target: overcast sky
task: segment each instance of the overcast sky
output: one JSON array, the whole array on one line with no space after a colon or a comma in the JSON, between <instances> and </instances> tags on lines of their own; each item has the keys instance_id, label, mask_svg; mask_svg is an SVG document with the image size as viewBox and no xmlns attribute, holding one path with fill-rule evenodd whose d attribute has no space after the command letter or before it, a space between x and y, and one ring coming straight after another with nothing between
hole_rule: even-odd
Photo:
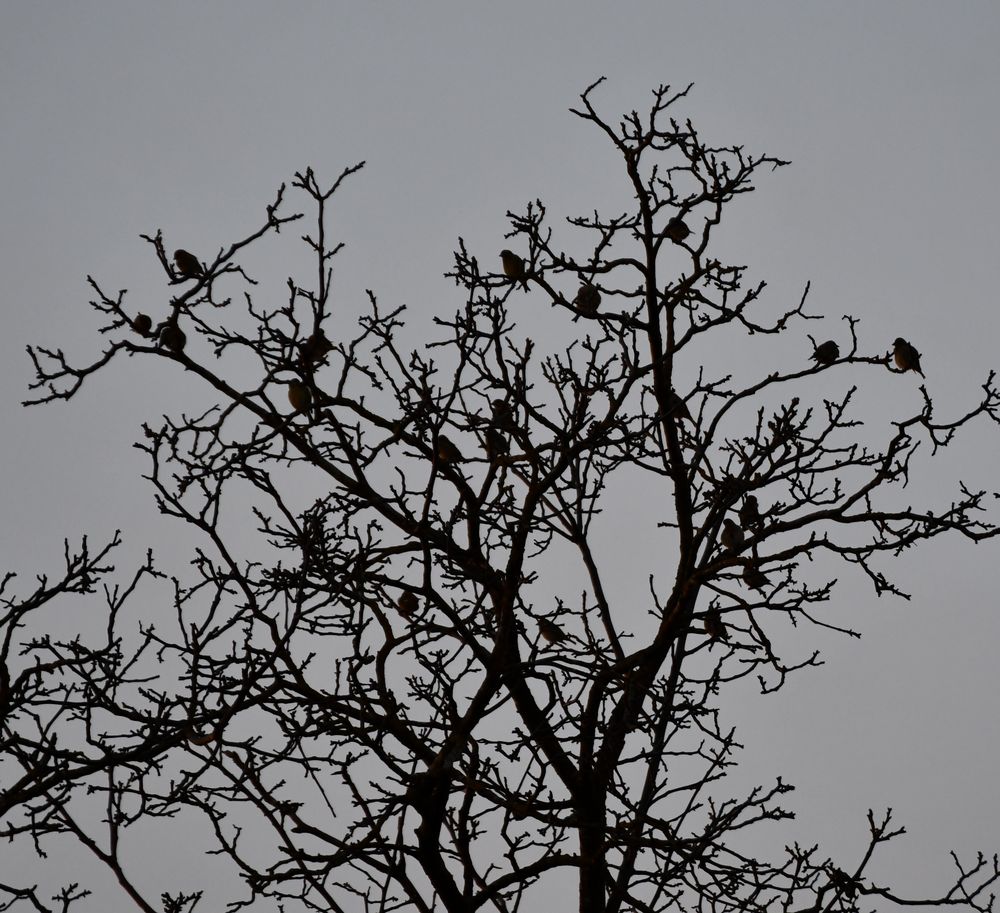
<instances>
[{"instance_id":1,"label":"overcast sky","mask_svg":"<svg viewBox=\"0 0 1000 913\"><path fill-rule=\"evenodd\" d=\"M125 529L132 555L166 536L140 475L147 467L132 445L142 421L187 404L191 389L133 360L114 365L72 404L22 410L30 373L26 343L57 345L81 356L97 351L85 276L140 295L162 282L139 234L163 228L168 243L209 255L257 225L277 186L308 165L328 179L359 159L369 163L339 197L334 229L349 246L337 263L334 296L351 303L372 288L386 305L407 303L417 333L462 300L444 274L459 234L482 256L503 247L504 212L541 196L554 215L577 214L621 195L620 174L600 137L566 112L596 76L609 77L594 100L609 117L648 105L654 85L696 83L684 109L708 140L792 159L793 166L761 179L758 193L740 202L724 241L784 305L812 281L812 309L829 317L829 335L843 335L840 314L856 313L872 355L903 334L922 351L927 383L944 415L971 401L991 364L999 366L997 300L1000 7L987 2L907 3L330 3L5 3L0 6L0 255L7 326L2 338L1 569L31 573L57 564L64 538ZM730 713L747 747L747 777L780 773L800 787L792 800L801 817L788 833L836 852L863 838L865 808L892 805L912 836L886 857L885 874L911 873L918 888L947 871L946 850L1000 849L1000 789L996 784L1000 542L978 546L940 539L901 567L913 602L878 600L864 586L847 583L835 602L837 619L864 631L861 642L830 636L820 642L827 664L775 698L739 696ZM998 428L982 425L914 489L946 500L959 476L973 487L997 485ZM905 378L901 411L918 408L917 385ZM754 368L751 346L729 353L737 368ZM270 278L279 289L289 267L275 260ZM0 854L0 880L10 880L11 856Z\"/></svg>"}]
</instances>

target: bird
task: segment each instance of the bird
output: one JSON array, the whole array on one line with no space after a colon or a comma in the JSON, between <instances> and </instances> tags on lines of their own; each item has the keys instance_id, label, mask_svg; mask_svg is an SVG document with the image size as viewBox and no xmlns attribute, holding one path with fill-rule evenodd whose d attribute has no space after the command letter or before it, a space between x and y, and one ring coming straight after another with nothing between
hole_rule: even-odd
<instances>
[{"instance_id":1,"label":"bird","mask_svg":"<svg viewBox=\"0 0 1000 913\"><path fill-rule=\"evenodd\" d=\"M720 539L723 546L727 551L734 552L738 550L744 539L744 531L732 519L726 518L723 524Z\"/></svg>"},{"instance_id":2,"label":"bird","mask_svg":"<svg viewBox=\"0 0 1000 913\"><path fill-rule=\"evenodd\" d=\"M573 303L579 313L585 316L595 316L601 303L601 295L598 289L591 284L584 282L580 287L573 301Z\"/></svg>"},{"instance_id":3,"label":"bird","mask_svg":"<svg viewBox=\"0 0 1000 913\"><path fill-rule=\"evenodd\" d=\"M727 629L722 620L721 613L717 607L711 607L705 611L704 620L704 628L706 632L712 640L722 640L728 642L729 638Z\"/></svg>"},{"instance_id":4,"label":"bird","mask_svg":"<svg viewBox=\"0 0 1000 913\"><path fill-rule=\"evenodd\" d=\"M672 415L681 420L693 421L692 417L685 401L672 388L668 394L668 414Z\"/></svg>"},{"instance_id":5,"label":"bird","mask_svg":"<svg viewBox=\"0 0 1000 913\"><path fill-rule=\"evenodd\" d=\"M152 327L152 320L149 315L142 313L138 313L131 322L131 327L133 331L142 336L148 336Z\"/></svg>"},{"instance_id":6,"label":"bird","mask_svg":"<svg viewBox=\"0 0 1000 913\"><path fill-rule=\"evenodd\" d=\"M675 243L680 244L691 234L691 230L679 215L675 215L668 221L665 229L665 233L668 238Z\"/></svg>"},{"instance_id":7,"label":"bird","mask_svg":"<svg viewBox=\"0 0 1000 913\"><path fill-rule=\"evenodd\" d=\"M306 384L299 380L293 380L289 382L287 391L288 399L295 412L302 413L307 413L311 407L313 398L311 390Z\"/></svg>"},{"instance_id":8,"label":"bird","mask_svg":"<svg viewBox=\"0 0 1000 913\"><path fill-rule=\"evenodd\" d=\"M831 866L828 870L831 885L836 888L838 892L843 893L849 900L853 900L857 896L858 883L844 871L836 867Z\"/></svg>"},{"instance_id":9,"label":"bird","mask_svg":"<svg viewBox=\"0 0 1000 913\"><path fill-rule=\"evenodd\" d=\"M566 639L566 634L557 624L545 618L542 618L537 621L539 633L543 639L550 643L558 643Z\"/></svg>"},{"instance_id":10,"label":"bird","mask_svg":"<svg viewBox=\"0 0 1000 913\"><path fill-rule=\"evenodd\" d=\"M740 526L745 530L758 526L762 520L757 497L751 493L745 496L743 504L740 508L739 513L739 518Z\"/></svg>"},{"instance_id":11,"label":"bird","mask_svg":"<svg viewBox=\"0 0 1000 913\"><path fill-rule=\"evenodd\" d=\"M896 365L902 373L912 369L923 377L924 376L920 366L920 355L914 346L899 336L894 342L893 358Z\"/></svg>"},{"instance_id":12,"label":"bird","mask_svg":"<svg viewBox=\"0 0 1000 913\"><path fill-rule=\"evenodd\" d=\"M833 340L829 340L816 347L811 357L818 365L828 366L834 363L840 356L840 352L837 343Z\"/></svg>"},{"instance_id":13,"label":"bird","mask_svg":"<svg viewBox=\"0 0 1000 913\"><path fill-rule=\"evenodd\" d=\"M404 618L409 619L414 615L419 607L419 602L415 594L409 591L405 591L399 597L396 604L400 615Z\"/></svg>"},{"instance_id":14,"label":"bird","mask_svg":"<svg viewBox=\"0 0 1000 913\"><path fill-rule=\"evenodd\" d=\"M762 590L768 585L768 579L756 563L752 561L748 561L744 566L742 574L742 580L750 589Z\"/></svg>"},{"instance_id":15,"label":"bird","mask_svg":"<svg viewBox=\"0 0 1000 913\"><path fill-rule=\"evenodd\" d=\"M186 345L186 336L175 322L168 322L161 327L159 334L159 341L160 345L177 354L181 353L184 349Z\"/></svg>"},{"instance_id":16,"label":"bird","mask_svg":"<svg viewBox=\"0 0 1000 913\"><path fill-rule=\"evenodd\" d=\"M452 464L457 462L461 462L464 458L456 445L445 435L439 434L436 441L435 452L438 460L444 464Z\"/></svg>"},{"instance_id":17,"label":"bird","mask_svg":"<svg viewBox=\"0 0 1000 913\"><path fill-rule=\"evenodd\" d=\"M490 462L495 462L501 457L509 453L509 441L493 427L487 427L484 433L484 448Z\"/></svg>"},{"instance_id":18,"label":"bird","mask_svg":"<svg viewBox=\"0 0 1000 913\"><path fill-rule=\"evenodd\" d=\"M508 249L505 249L500 252L503 267L503 271L506 277L514 282L520 282L525 290L528 288L526 274L526 268L524 259Z\"/></svg>"},{"instance_id":19,"label":"bird","mask_svg":"<svg viewBox=\"0 0 1000 913\"><path fill-rule=\"evenodd\" d=\"M334 347L322 329L317 329L300 345L301 362L307 365L313 365L321 361Z\"/></svg>"},{"instance_id":20,"label":"bird","mask_svg":"<svg viewBox=\"0 0 1000 913\"><path fill-rule=\"evenodd\" d=\"M492 400L491 405L492 419L494 424L500 429L509 432L513 432L518 428L515 419L513 406L505 400L500 398Z\"/></svg>"},{"instance_id":21,"label":"bird","mask_svg":"<svg viewBox=\"0 0 1000 913\"><path fill-rule=\"evenodd\" d=\"M186 279L199 278L204 276L204 269L200 261L191 253L183 249L177 249L174 253L174 260L178 272L182 278Z\"/></svg>"},{"instance_id":22,"label":"bird","mask_svg":"<svg viewBox=\"0 0 1000 913\"><path fill-rule=\"evenodd\" d=\"M712 500L716 505L727 507L735 503L736 499L745 491L745 482L737 477L727 475L720 479L712 493Z\"/></svg>"}]
</instances>

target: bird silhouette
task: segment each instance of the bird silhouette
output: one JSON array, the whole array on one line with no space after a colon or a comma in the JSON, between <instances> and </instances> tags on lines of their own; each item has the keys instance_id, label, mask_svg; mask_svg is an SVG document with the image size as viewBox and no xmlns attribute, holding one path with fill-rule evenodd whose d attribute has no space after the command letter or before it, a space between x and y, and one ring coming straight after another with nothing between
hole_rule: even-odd
<instances>
[{"instance_id":1,"label":"bird silhouette","mask_svg":"<svg viewBox=\"0 0 1000 913\"><path fill-rule=\"evenodd\" d=\"M492 400L491 404L492 420L495 426L504 431L510 433L517 430L517 426L515 418L514 408L510 403L500 398Z\"/></svg>"},{"instance_id":2,"label":"bird silhouette","mask_svg":"<svg viewBox=\"0 0 1000 913\"><path fill-rule=\"evenodd\" d=\"M159 333L159 342L161 346L176 354L180 354L184 349L186 345L186 335L179 327L176 322L170 321L163 325Z\"/></svg>"},{"instance_id":3,"label":"bird silhouette","mask_svg":"<svg viewBox=\"0 0 1000 913\"><path fill-rule=\"evenodd\" d=\"M299 380L293 380L289 382L287 394L289 402L295 411L299 413L308 413L312 404L313 397L309 386Z\"/></svg>"},{"instance_id":4,"label":"bird silhouette","mask_svg":"<svg viewBox=\"0 0 1000 913\"><path fill-rule=\"evenodd\" d=\"M177 249L174 253L174 260L177 270L181 277L185 279L200 278L204 275L204 269L201 263L195 255L183 249Z\"/></svg>"},{"instance_id":5,"label":"bird silhouette","mask_svg":"<svg viewBox=\"0 0 1000 913\"><path fill-rule=\"evenodd\" d=\"M528 287L526 275L526 268L524 259L508 249L504 249L500 253L504 273L507 278L514 282L519 282L526 291Z\"/></svg>"},{"instance_id":6,"label":"bird silhouette","mask_svg":"<svg viewBox=\"0 0 1000 913\"><path fill-rule=\"evenodd\" d=\"M537 621L540 636L549 643L559 643L566 639L566 634L556 623L544 618L542 618Z\"/></svg>"},{"instance_id":7,"label":"bird silhouette","mask_svg":"<svg viewBox=\"0 0 1000 913\"><path fill-rule=\"evenodd\" d=\"M756 563L752 561L748 561L744 566L742 574L742 580L750 589L763 590L768 584L768 579Z\"/></svg>"},{"instance_id":8,"label":"bird silhouette","mask_svg":"<svg viewBox=\"0 0 1000 913\"><path fill-rule=\"evenodd\" d=\"M300 345L300 354L302 363L310 366L319 363L334 347L322 329L317 329Z\"/></svg>"},{"instance_id":9,"label":"bird silhouette","mask_svg":"<svg viewBox=\"0 0 1000 913\"><path fill-rule=\"evenodd\" d=\"M723 621L719 609L715 607L711 607L705 611L703 623L705 631L713 641L718 640L722 640L728 642L729 638L728 631Z\"/></svg>"},{"instance_id":10,"label":"bird silhouette","mask_svg":"<svg viewBox=\"0 0 1000 913\"><path fill-rule=\"evenodd\" d=\"M916 348L904 339L900 337L894 341L893 359L897 367L902 372L912 370L924 377L923 373L920 366L920 355Z\"/></svg>"},{"instance_id":11,"label":"bird silhouette","mask_svg":"<svg viewBox=\"0 0 1000 913\"><path fill-rule=\"evenodd\" d=\"M744 540L744 531L732 519L726 518L723 524L720 539L723 546L727 551L736 552Z\"/></svg>"},{"instance_id":12,"label":"bird silhouette","mask_svg":"<svg viewBox=\"0 0 1000 913\"><path fill-rule=\"evenodd\" d=\"M509 441L498 431L492 427L487 427L484 433L484 448L490 462L494 462L509 453Z\"/></svg>"},{"instance_id":13,"label":"bird silhouette","mask_svg":"<svg viewBox=\"0 0 1000 913\"><path fill-rule=\"evenodd\" d=\"M396 604L400 615L406 619L411 618L416 612L419 607L419 602L415 594L409 591L404 591L399 597Z\"/></svg>"},{"instance_id":14,"label":"bird silhouette","mask_svg":"<svg viewBox=\"0 0 1000 913\"><path fill-rule=\"evenodd\" d=\"M436 441L435 452L438 460L445 465L461 462L464 458L456 445L445 435L439 434Z\"/></svg>"},{"instance_id":15,"label":"bird silhouette","mask_svg":"<svg viewBox=\"0 0 1000 913\"><path fill-rule=\"evenodd\" d=\"M811 357L819 365L827 366L833 364L840 356L839 345L833 340L829 340L816 347Z\"/></svg>"},{"instance_id":16,"label":"bird silhouette","mask_svg":"<svg viewBox=\"0 0 1000 913\"><path fill-rule=\"evenodd\" d=\"M573 303L579 313L585 316L594 316L598 311L601 301L601 295L598 289L590 283L582 283L573 301Z\"/></svg>"},{"instance_id":17,"label":"bird silhouette","mask_svg":"<svg viewBox=\"0 0 1000 913\"><path fill-rule=\"evenodd\" d=\"M680 420L693 421L692 417L685 400L680 397L672 388L668 394L668 400L667 413Z\"/></svg>"},{"instance_id":18,"label":"bird silhouette","mask_svg":"<svg viewBox=\"0 0 1000 913\"><path fill-rule=\"evenodd\" d=\"M679 215L676 215L667 222L665 229L665 235L672 241L677 244L681 243L691 234L691 230Z\"/></svg>"},{"instance_id":19,"label":"bird silhouette","mask_svg":"<svg viewBox=\"0 0 1000 913\"><path fill-rule=\"evenodd\" d=\"M744 530L748 530L760 525L762 518L757 497L751 493L745 496L742 506L739 511L739 519L740 525Z\"/></svg>"}]
</instances>

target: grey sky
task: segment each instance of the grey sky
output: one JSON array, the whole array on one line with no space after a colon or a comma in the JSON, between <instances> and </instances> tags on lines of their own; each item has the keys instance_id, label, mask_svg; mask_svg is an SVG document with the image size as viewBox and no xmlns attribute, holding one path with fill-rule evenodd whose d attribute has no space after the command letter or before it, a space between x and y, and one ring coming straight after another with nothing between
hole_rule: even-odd
<instances>
[{"instance_id":1,"label":"grey sky","mask_svg":"<svg viewBox=\"0 0 1000 913\"><path fill-rule=\"evenodd\" d=\"M485 260L503 246L504 212L540 196L557 218L623 199L619 173L602 138L566 112L597 75L609 78L594 100L608 116L647 106L655 84L696 85L684 109L707 139L790 158L794 164L759 182L759 192L735 204L723 237L730 256L770 283L770 306L786 306L812 280L811 311L831 318L805 330L845 339L841 314L855 313L872 355L904 334L923 352L928 385L943 415L971 402L990 365L1000 366L995 275L1000 239L996 158L1000 143L1000 8L991 3L504 3L293 3L9 3L0 6L0 246L7 324L2 340L0 551L3 568L32 573L58 561L63 538L125 529L133 556L166 535L143 482L144 459L130 447L141 421L195 400L197 387L125 360L97 379L72 406L21 409L30 372L25 343L60 345L79 356L96 350L85 275L137 296L163 294L162 277L139 233L163 228L168 243L209 255L257 225L278 184L309 164L327 180L358 159L369 163L338 198L336 230L349 247L337 261L334 296L350 311L370 287L387 306L407 302L416 335L426 334L431 314L450 312L462 299L444 274L458 234ZM732 709L754 775L782 774L801 788L792 799L801 817L788 833L838 850L861 841L867 805L892 805L912 836L886 857L885 873L913 872L916 887L945 870L947 849L1000 849L996 714L1000 543L975 547L953 539L937 541L902 564L913 601L877 601L863 582L844 583L834 615L865 633L860 643L831 635L819 644L829 663L775 698L739 695ZM920 484L944 500L944 480L996 486L1000 435L983 424ZM279 293L289 265L262 251L253 268ZM749 346L725 352L739 370L755 371ZM900 377L905 413L918 408L917 385ZM185 561L189 543L165 542L166 553Z\"/></svg>"}]
</instances>

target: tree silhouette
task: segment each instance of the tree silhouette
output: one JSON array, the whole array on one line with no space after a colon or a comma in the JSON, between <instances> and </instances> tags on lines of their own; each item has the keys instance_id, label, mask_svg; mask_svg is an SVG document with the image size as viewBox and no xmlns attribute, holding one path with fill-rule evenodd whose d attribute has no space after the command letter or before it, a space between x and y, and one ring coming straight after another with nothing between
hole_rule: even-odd
<instances>
[{"instance_id":1,"label":"tree silhouette","mask_svg":"<svg viewBox=\"0 0 1000 913\"><path fill-rule=\"evenodd\" d=\"M960 487L946 507L912 508L902 495L918 445L936 453L974 419L997 419L1000 398L991 372L978 405L941 422L925 386L919 413L878 427L859 419L852 379L864 375L890 403L919 366L918 351L864 340L852 315L834 341L807 335L807 292L771 319L762 318L764 285L716 256L711 242L728 206L782 160L704 143L692 124L672 115L689 90L656 89L650 109L609 123L591 103L598 81L572 110L617 149L632 207L621 215L570 217L558 236L539 200L509 216L511 232L480 259L461 241L450 273L465 299L453 317L436 316L437 339L416 352L402 348L403 307L383 308L372 292L355 330L334 307L328 216L336 190L363 165L347 168L328 188L308 169L291 182L315 220L303 239L316 261L314 279L290 279L280 307L259 300L248 264L252 249L305 217L286 213L283 186L258 229L204 263L184 249L170 254L161 233L145 236L169 285L163 314L143 315L90 279L106 349L82 368L57 349L33 348L35 404L70 398L118 356L165 360L203 383L212 406L142 429L157 506L196 540L190 573L171 578L149 557L126 585L104 584L104 632L63 641L32 634L33 611L54 599L98 590L116 544L67 552L65 574L22 597L5 578L0 699L3 836L43 849L68 834L108 866L138 909L195 910L203 894L194 882L152 901L120 850L130 827L193 812L241 884L228 909L510 911L572 882L584 913L677 910L847 910L914 903L990 910L997 858L957 859L955 882L935 897L914 898L875 879L876 850L902 832L888 814L869 813L869 842L839 861L796 843L772 860L752 848L757 825L788 818L781 779L732 796L724 775L735 763L736 731L725 723L722 696L737 679L755 678L766 695L818 659L777 647L789 625L841 629L820 614L834 586L802 565L822 556L868 578L878 594L906 595L888 571L901 551L949 531L977 541L1000 533L984 512L990 493ZM608 537L656 542L645 605L624 599ZM748 346L785 333L784 357L731 370L720 353L738 333ZM54 899L35 887L3 886L11 906L66 910L88 892L70 883ZM561 322L559 339L528 339L516 324L547 305ZM644 492L647 513L624 520L614 510L624 487ZM260 534L256 552L243 547L250 528Z\"/></svg>"}]
</instances>

